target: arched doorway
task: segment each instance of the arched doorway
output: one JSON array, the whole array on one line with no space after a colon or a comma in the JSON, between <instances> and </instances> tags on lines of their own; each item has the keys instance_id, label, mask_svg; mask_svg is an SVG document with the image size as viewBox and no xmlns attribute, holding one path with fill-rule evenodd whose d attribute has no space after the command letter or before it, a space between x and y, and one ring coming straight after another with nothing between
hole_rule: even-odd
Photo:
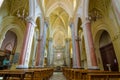
<instances>
[{"instance_id":1,"label":"arched doorway","mask_svg":"<svg viewBox=\"0 0 120 80\"><path fill-rule=\"evenodd\" d=\"M100 46L99 50L100 48L101 59L102 57L103 66L105 71L111 70L112 71L118 71L118 64L116 56L112 42L110 37L108 33L109 32L103 31L102 33L99 41L100 45L98 46Z\"/></svg>"},{"instance_id":2,"label":"arched doorway","mask_svg":"<svg viewBox=\"0 0 120 80\"><path fill-rule=\"evenodd\" d=\"M5 35L5 39L3 40L2 45L0 49L4 54L3 56L0 56L1 60L0 58L0 63L1 61L3 66L4 65L3 68L4 66L5 68L5 69L10 67L10 65L5 65L4 64L3 62L6 57L8 61L9 60L10 63L14 63L16 60L13 59L13 57L15 53L17 42L17 38L16 34L12 31L8 30L6 34Z\"/></svg>"}]
</instances>

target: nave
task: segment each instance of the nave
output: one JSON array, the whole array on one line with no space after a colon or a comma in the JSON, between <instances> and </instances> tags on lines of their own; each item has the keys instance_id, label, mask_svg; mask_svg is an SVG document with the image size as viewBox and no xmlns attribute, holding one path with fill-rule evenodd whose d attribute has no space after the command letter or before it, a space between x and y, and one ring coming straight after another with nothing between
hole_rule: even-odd
<instances>
[{"instance_id":1,"label":"nave","mask_svg":"<svg viewBox=\"0 0 120 80\"><path fill-rule=\"evenodd\" d=\"M48 79L55 80L65 80L63 79L70 80L114 80L120 78L120 51L119 47L120 41L120 0L3 0L3 3L0 2L0 60L0 77L3 77L3 80L50 80ZM61 72L55 72L56 69L61 70Z\"/></svg>"},{"instance_id":2,"label":"nave","mask_svg":"<svg viewBox=\"0 0 120 80\"><path fill-rule=\"evenodd\" d=\"M57 72L56 73L54 68L35 68L31 69L33 68L29 69L18 69L10 70L8 69L4 70L0 70L0 77L4 78L1 80L119 80L120 78L120 72L114 71L109 71L95 70L81 69L69 68L64 67L60 70L62 71Z\"/></svg>"},{"instance_id":3,"label":"nave","mask_svg":"<svg viewBox=\"0 0 120 80\"><path fill-rule=\"evenodd\" d=\"M53 72L53 76L49 79L52 80L66 80L66 79L62 72Z\"/></svg>"}]
</instances>

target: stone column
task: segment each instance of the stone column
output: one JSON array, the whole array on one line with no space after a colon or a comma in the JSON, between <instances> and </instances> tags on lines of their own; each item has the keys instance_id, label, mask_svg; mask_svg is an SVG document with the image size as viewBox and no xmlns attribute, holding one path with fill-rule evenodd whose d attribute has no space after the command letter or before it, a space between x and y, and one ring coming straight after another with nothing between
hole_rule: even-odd
<instances>
[{"instance_id":1,"label":"stone column","mask_svg":"<svg viewBox=\"0 0 120 80\"><path fill-rule=\"evenodd\" d=\"M5 36L1 34L0 35L0 48L2 45L2 43L5 38Z\"/></svg>"},{"instance_id":2,"label":"stone column","mask_svg":"<svg viewBox=\"0 0 120 80\"><path fill-rule=\"evenodd\" d=\"M98 69L98 65L97 64L95 52L94 47L92 35L91 28L91 24L89 20L87 18L86 21L83 25L83 29L85 41L86 52L87 60L88 69Z\"/></svg>"},{"instance_id":3,"label":"stone column","mask_svg":"<svg viewBox=\"0 0 120 80\"><path fill-rule=\"evenodd\" d=\"M35 65L36 67L39 66L40 60L40 56L41 46L42 38L41 40L39 36L37 45L36 54Z\"/></svg>"},{"instance_id":4,"label":"stone column","mask_svg":"<svg viewBox=\"0 0 120 80\"><path fill-rule=\"evenodd\" d=\"M70 66L70 55L69 48L70 44L69 46L69 40L71 39L67 38L66 37L66 41L65 52L65 58L66 64L69 68Z\"/></svg>"},{"instance_id":5,"label":"stone column","mask_svg":"<svg viewBox=\"0 0 120 80\"><path fill-rule=\"evenodd\" d=\"M78 63L77 61L78 67L79 69L81 67L81 63L79 62L81 62L80 53L80 47L79 42L80 40L78 36L76 36L75 39L75 44L76 52L76 56Z\"/></svg>"},{"instance_id":6,"label":"stone column","mask_svg":"<svg viewBox=\"0 0 120 80\"><path fill-rule=\"evenodd\" d=\"M35 66L37 67L41 67L40 64L40 60L42 52L43 42L43 35L44 23L43 17L41 15L40 20L40 32L38 40L37 48L36 53Z\"/></svg>"},{"instance_id":7,"label":"stone column","mask_svg":"<svg viewBox=\"0 0 120 80\"><path fill-rule=\"evenodd\" d=\"M34 43L33 41L34 44L32 57L32 63L31 67L35 67L35 61L36 57L34 56L36 56L37 44L39 43L39 39L35 39L37 38L35 34L34 39Z\"/></svg>"},{"instance_id":8,"label":"stone column","mask_svg":"<svg viewBox=\"0 0 120 80\"><path fill-rule=\"evenodd\" d=\"M44 23L43 34L43 40L41 44L40 59L39 67L44 67L44 55L46 43L46 35L47 37L46 33L47 35L48 22L45 21Z\"/></svg>"},{"instance_id":9,"label":"stone column","mask_svg":"<svg viewBox=\"0 0 120 80\"><path fill-rule=\"evenodd\" d=\"M71 23L70 25L72 36L72 42L73 46L72 44L73 50L73 68L80 68L80 59L78 58L79 56L76 50L76 46L75 33L74 23Z\"/></svg>"},{"instance_id":10,"label":"stone column","mask_svg":"<svg viewBox=\"0 0 120 80\"><path fill-rule=\"evenodd\" d=\"M47 61L47 65L49 68L50 64L50 56L51 46L51 42L49 37L48 42L48 48Z\"/></svg>"},{"instance_id":11,"label":"stone column","mask_svg":"<svg viewBox=\"0 0 120 80\"><path fill-rule=\"evenodd\" d=\"M34 32L34 29L36 25L35 24L34 19L33 21L32 17L27 17L27 24L24 38L23 43L22 49L20 54L19 61L17 68L28 68L29 61L31 49Z\"/></svg>"},{"instance_id":12,"label":"stone column","mask_svg":"<svg viewBox=\"0 0 120 80\"><path fill-rule=\"evenodd\" d=\"M47 62L48 66L53 66L52 62L53 64L52 60L53 62L53 42L52 38L49 38L49 43L48 41L49 46L48 44L48 49Z\"/></svg>"}]
</instances>

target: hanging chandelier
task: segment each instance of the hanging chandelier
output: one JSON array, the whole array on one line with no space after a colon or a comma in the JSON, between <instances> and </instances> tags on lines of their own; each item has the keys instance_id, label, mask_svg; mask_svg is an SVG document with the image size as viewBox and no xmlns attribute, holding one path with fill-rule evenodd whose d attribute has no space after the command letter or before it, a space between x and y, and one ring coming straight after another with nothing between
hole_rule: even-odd
<instances>
[{"instance_id":1,"label":"hanging chandelier","mask_svg":"<svg viewBox=\"0 0 120 80\"><path fill-rule=\"evenodd\" d=\"M98 9L94 8L90 11L89 12L89 20L92 22L98 21L97 20L102 18L102 14L101 13Z\"/></svg>"}]
</instances>

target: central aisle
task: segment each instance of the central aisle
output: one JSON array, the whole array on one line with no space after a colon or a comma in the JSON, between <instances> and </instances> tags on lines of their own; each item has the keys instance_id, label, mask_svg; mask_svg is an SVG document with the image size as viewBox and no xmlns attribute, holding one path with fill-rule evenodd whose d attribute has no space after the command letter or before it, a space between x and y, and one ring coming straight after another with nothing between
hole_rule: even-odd
<instances>
[{"instance_id":1,"label":"central aisle","mask_svg":"<svg viewBox=\"0 0 120 80\"><path fill-rule=\"evenodd\" d=\"M62 72L54 72L52 78L51 76L50 80L66 80Z\"/></svg>"}]
</instances>

